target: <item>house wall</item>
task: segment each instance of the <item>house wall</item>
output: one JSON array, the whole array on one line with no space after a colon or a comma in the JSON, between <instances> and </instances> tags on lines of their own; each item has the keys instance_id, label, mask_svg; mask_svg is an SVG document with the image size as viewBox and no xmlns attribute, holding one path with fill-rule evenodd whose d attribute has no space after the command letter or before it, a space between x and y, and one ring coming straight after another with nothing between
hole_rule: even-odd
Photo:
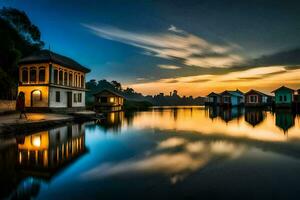
<instances>
[{"instance_id":1,"label":"house wall","mask_svg":"<svg viewBox=\"0 0 300 200\"><path fill-rule=\"evenodd\" d=\"M72 107L85 107L85 91L78 90L72 89L58 88L54 87L50 87L49 94L50 94L49 103L49 107L54 108L66 108L68 105L68 99L67 94L68 92L72 92ZM74 94L78 95L80 92L82 96L81 101L81 102L76 101L75 103ZM56 102L56 92L60 92L60 102Z\"/></svg>"},{"instance_id":2,"label":"house wall","mask_svg":"<svg viewBox=\"0 0 300 200\"><path fill-rule=\"evenodd\" d=\"M42 98L40 102L34 105L36 107L48 107L48 86L40 86L36 85L38 86L19 86L18 89L18 93L20 92L24 92L25 96L25 107L31 107L31 95L33 91L40 91Z\"/></svg>"},{"instance_id":3,"label":"house wall","mask_svg":"<svg viewBox=\"0 0 300 200\"><path fill-rule=\"evenodd\" d=\"M293 95L291 91L287 90L278 90L280 91L276 91L275 94L275 103L278 104L291 104L293 100ZM284 96L286 96L286 101L284 100ZM280 96L282 96L282 100L280 100Z\"/></svg>"},{"instance_id":4,"label":"house wall","mask_svg":"<svg viewBox=\"0 0 300 200\"><path fill-rule=\"evenodd\" d=\"M260 95L256 93L252 92L254 93L247 93L245 96L245 103L249 104L253 104L262 103L263 100L262 95ZM251 96L256 96L257 98L257 102L251 102Z\"/></svg>"}]
</instances>

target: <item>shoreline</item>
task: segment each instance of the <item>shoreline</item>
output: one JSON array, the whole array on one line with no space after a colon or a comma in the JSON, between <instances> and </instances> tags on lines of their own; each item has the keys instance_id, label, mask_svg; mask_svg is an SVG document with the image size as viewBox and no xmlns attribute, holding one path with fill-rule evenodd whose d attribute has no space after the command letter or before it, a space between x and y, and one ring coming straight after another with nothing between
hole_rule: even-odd
<instances>
[{"instance_id":1,"label":"shoreline","mask_svg":"<svg viewBox=\"0 0 300 200\"><path fill-rule=\"evenodd\" d=\"M50 128L52 128L72 123L90 121L95 119L95 115L91 113L87 114L82 113L78 114L70 115L59 115L50 113L36 114L38 113L28 113L29 117L34 118L32 119L27 119L29 120L21 119L22 120L16 119L3 119L8 122L1 122L3 121L1 118L0 122L0 137L5 136L14 135L27 134L29 133L41 131ZM34 119L38 114L38 119ZM2 115L1 117L2 118L6 117ZM7 118L11 115L6 115Z\"/></svg>"}]
</instances>

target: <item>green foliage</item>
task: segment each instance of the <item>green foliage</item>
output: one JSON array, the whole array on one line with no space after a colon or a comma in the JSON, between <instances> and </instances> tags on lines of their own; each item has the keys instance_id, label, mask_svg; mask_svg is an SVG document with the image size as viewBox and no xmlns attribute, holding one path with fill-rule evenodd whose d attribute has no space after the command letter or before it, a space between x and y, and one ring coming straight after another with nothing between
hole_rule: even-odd
<instances>
[{"instance_id":1,"label":"green foliage","mask_svg":"<svg viewBox=\"0 0 300 200\"><path fill-rule=\"evenodd\" d=\"M16 94L16 89L18 81L18 71L17 64L20 58L29 55L33 52L39 50L43 47L44 43L40 40L41 34L37 26L33 25L25 13L16 9L12 8L2 8L0 11L0 77L0 81L2 90L0 94L0 99L8 99L15 98Z\"/></svg>"},{"instance_id":2,"label":"green foliage","mask_svg":"<svg viewBox=\"0 0 300 200\"><path fill-rule=\"evenodd\" d=\"M150 102L146 101L136 101L126 100L124 103L124 110L146 110L150 107L153 106Z\"/></svg>"}]
</instances>

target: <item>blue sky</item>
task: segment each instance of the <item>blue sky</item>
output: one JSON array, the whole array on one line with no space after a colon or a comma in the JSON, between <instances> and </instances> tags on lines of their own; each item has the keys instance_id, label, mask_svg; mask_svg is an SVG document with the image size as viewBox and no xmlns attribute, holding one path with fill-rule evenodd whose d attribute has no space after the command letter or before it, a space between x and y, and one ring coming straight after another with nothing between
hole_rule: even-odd
<instances>
[{"instance_id":1,"label":"blue sky","mask_svg":"<svg viewBox=\"0 0 300 200\"><path fill-rule=\"evenodd\" d=\"M244 73L253 68L255 72L263 71L267 74L251 74L260 80L270 73L280 74L291 72L288 63L264 63L264 67L253 64L252 59L267 55L271 55L278 52L296 49L300 46L300 4L295 1L235 1L231 0L225 1L195 1L191 0L181 1L175 0L147 1L113 0L107 1L83 0L2 0L0 6L9 6L24 10L33 22L40 28L45 46L58 53L71 57L92 70L87 79L100 79L117 80L142 92L151 94L160 92L151 88L159 87L166 92L172 89L179 89L186 95L191 94L195 95L205 93L217 83L212 80L221 79L233 73ZM235 81L226 87L240 87L246 90L251 86L233 80L226 80L227 82ZM280 77L276 78L260 88L265 91L275 86ZM295 87L300 86L295 80L291 80L285 84ZM210 85L211 87L200 87L201 83ZM298 63L293 63L293 70L297 69ZM186 86L193 89L185 90ZM240 74L235 75L240 80ZM245 77L250 79L254 77Z\"/></svg>"}]
</instances>

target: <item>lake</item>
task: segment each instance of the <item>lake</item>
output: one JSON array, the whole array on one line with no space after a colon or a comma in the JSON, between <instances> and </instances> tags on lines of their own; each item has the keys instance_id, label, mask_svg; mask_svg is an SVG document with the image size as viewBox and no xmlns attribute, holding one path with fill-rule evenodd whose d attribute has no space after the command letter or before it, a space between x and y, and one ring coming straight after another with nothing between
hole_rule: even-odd
<instances>
[{"instance_id":1,"label":"lake","mask_svg":"<svg viewBox=\"0 0 300 200\"><path fill-rule=\"evenodd\" d=\"M18 133L14 136L4 136L0 138L0 198L15 199L153 199L300 199L300 116L288 110L279 110L275 112L262 109L230 109L195 107L155 107L147 111L137 112L117 112L107 114L106 119L95 122L77 123L29 134Z\"/></svg>"}]
</instances>

